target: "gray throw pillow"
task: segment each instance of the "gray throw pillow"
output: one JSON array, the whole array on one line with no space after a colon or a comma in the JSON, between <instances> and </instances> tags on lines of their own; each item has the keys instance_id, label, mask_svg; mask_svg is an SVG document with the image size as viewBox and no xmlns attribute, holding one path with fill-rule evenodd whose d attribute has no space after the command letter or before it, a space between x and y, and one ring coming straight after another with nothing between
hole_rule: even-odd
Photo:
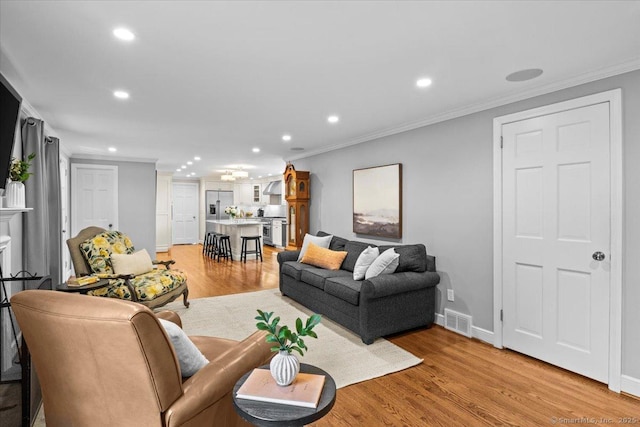
<instances>
[{"instance_id":1,"label":"gray throw pillow","mask_svg":"<svg viewBox=\"0 0 640 427\"><path fill-rule=\"evenodd\" d=\"M158 319L170 338L178 358L182 377L190 377L199 371L202 367L206 366L209 362L206 358L193 343L186 334L179 326L172 322L164 319Z\"/></svg>"}]
</instances>

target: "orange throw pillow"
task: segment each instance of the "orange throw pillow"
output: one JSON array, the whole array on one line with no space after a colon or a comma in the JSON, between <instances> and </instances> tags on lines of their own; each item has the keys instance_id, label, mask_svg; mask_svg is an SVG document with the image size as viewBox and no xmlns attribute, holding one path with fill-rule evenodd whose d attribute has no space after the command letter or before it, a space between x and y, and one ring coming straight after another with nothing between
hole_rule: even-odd
<instances>
[{"instance_id":1,"label":"orange throw pillow","mask_svg":"<svg viewBox=\"0 0 640 427\"><path fill-rule=\"evenodd\" d=\"M347 251L335 251L323 248L310 242L308 247L301 261L303 263L331 270L338 270L347 255Z\"/></svg>"}]
</instances>

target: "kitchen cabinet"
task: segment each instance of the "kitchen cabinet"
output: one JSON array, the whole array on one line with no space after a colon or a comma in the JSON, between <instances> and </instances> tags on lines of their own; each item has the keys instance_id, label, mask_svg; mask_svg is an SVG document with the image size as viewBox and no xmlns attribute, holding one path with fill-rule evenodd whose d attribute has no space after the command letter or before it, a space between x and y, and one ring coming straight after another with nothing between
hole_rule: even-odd
<instances>
[{"instance_id":1,"label":"kitchen cabinet","mask_svg":"<svg viewBox=\"0 0 640 427\"><path fill-rule=\"evenodd\" d=\"M282 221L277 220L273 220L271 229L272 235L272 241L274 246L279 247L283 247L284 243L282 237Z\"/></svg>"},{"instance_id":2,"label":"kitchen cabinet","mask_svg":"<svg viewBox=\"0 0 640 427\"><path fill-rule=\"evenodd\" d=\"M253 203L257 203L257 204L261 203L262 199L262 186L259 184L254 184L252 185L253 191L253 200L252 198Z\"/></svg>"},{"instance_id":3,"label":"kitchen cabinet","mask_svg":"<svg viewBox=\"0 0 640 427\"><path fill-rule=\"evenodd\" d=\"M253 205L253 187L251 183L238 183L234 185L234 205Z\"/></svg>"}]
</instances>

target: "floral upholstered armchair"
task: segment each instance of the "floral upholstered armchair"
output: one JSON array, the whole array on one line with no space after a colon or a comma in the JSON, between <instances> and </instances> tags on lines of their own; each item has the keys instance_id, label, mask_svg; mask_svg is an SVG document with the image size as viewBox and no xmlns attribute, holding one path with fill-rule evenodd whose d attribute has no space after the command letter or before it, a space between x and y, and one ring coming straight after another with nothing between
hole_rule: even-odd
<instances>
[{"instance_id":1,"label":"floral upholstered armchair","mask_svg":"<svg viewBox=\"0 0 640 427\"><path fill-rule=\"evenodd\" d=\"M150 308L162 306L174 300L182 294L185 307L189 307L187 280L186 274L179 270L171 270L170 267L175 261L151 261L145 250L136 252L130 238L126 235L118 231L109 231L99 227L89 227L84 229L75 237L67 240L75 272L78 277L90 275L108 279L111 285L89 292L89 295L111 297L138 302ZM162 268L157 267L162 264Z\"/></svg>"}]
</instances>

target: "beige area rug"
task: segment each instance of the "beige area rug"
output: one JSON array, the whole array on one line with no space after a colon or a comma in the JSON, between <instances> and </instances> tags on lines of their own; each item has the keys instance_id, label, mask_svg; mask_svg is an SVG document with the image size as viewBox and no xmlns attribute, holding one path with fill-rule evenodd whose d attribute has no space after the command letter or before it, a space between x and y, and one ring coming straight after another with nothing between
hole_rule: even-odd
<instances>
[{"instance_id":1,"label":"beige area rug","mask_svg":"<svg viewBox=\"0 0 640 427\"><path fill-rule=\"evenodd\" d=\"M387 340L380 338L370 345L365 345L357 335L323 316L322 323L314 329L317 333L318 339L309 338L304 340L310 349L300 358L301 362L317 366L329 373L334 379L338 388L378 377L414 366L423 361ZM188 335L207 335L239 340L256 331L256 310L271 311L282 318L280 323L295 329L295 318L300 317L307 318L312 312L289 298L283 297L277 289L207 298L192 299L190 308L185 308L181 300L177 300L161 308L173 310L179 314L183 323L183 328Z\"/></svg>"}]
</instances>

